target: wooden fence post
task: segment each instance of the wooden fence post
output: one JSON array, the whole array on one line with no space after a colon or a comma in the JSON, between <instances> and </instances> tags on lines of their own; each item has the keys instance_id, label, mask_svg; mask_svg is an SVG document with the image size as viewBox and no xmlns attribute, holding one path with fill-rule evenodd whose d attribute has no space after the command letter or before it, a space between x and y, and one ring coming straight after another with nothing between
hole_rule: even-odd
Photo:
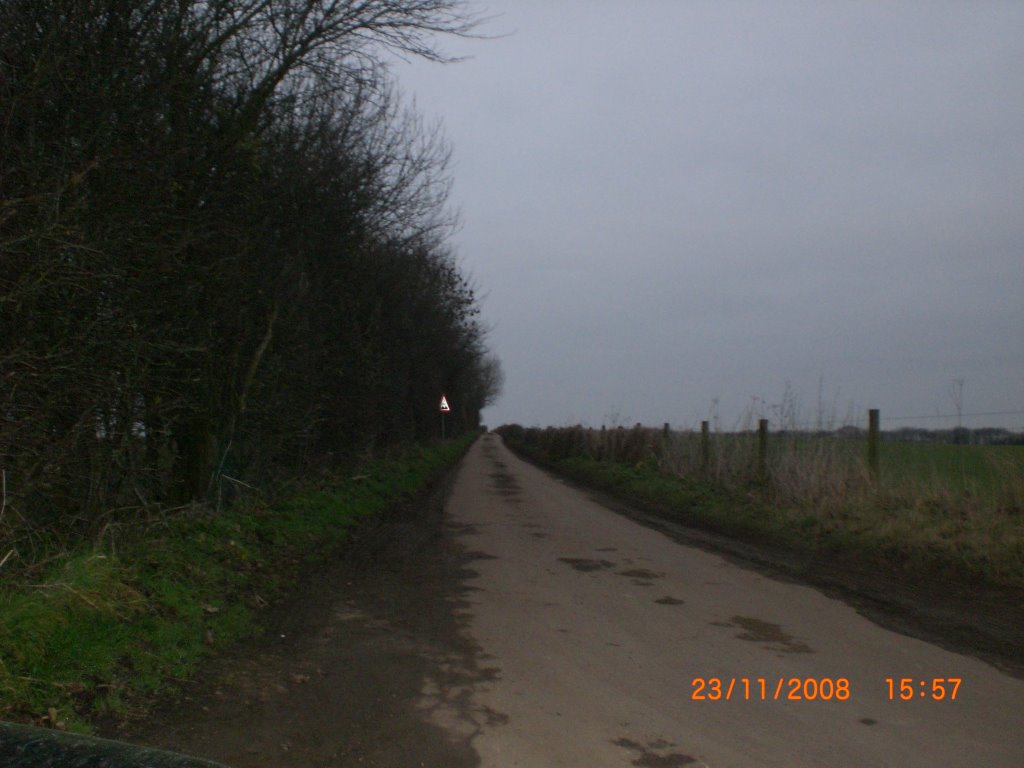
<instances>
[{"instance_id":1,"label":"wooden fence post","mask_svg":"<svg viewBox=\"0 0 1024 768\"><path fill-rule=\"evenodd\" d=\"M760 419L758 427L758 479L764 482L767 478L767 455L768 419Z\"/></svg>"},{"instance_id":2,"label":"wooden fence post","mask_svg":"<svg viewBox=\"0 0 1024 768\"><path fill-rule=\"evenodd\" d=\"M869 471L873 480L877 481L880 475L879 456L879 409L868 409L869 420L867 454Z\"/></svg>"},{"instance_id":3,"label":"wooden fence post","mask_svg":"<svg viewBox=\"0 0 1024 768\"><path fill-rule=\"evenodd\" d=\"M701 468L702 472L707 473L710 467L710 441L709 422L705 420L701 422Z\"/></svg>"}]
</instances>

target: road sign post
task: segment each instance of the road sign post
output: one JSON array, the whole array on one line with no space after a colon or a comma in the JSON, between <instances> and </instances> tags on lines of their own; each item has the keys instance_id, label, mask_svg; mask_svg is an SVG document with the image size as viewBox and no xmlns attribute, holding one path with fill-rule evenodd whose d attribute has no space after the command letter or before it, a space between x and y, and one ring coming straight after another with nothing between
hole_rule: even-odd
<instances>
[{"instance_id":1,"label":"road sign post","mask_svg":"<svg viewBox=\"0 0 1024 768\"><path fill-rule=\"evenodd\" d=\"M451 410L446 397L443 393L440 403L441 433L442 440L446 439L446 430L445 417Z\"/></svg>"}]
</instances>

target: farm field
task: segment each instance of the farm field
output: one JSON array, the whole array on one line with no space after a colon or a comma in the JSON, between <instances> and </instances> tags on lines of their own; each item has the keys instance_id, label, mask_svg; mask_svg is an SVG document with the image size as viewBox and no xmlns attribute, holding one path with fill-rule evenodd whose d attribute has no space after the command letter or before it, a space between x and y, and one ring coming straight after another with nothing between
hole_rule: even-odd
<instances>
[{"instance_id":1,"label":"farm field","mask_svg":"<svg viewBox=\"0 0 1024 768\"><path fill-rule=\"evenodd\" d=\"M1020 493L1024 478L1024 446L1002 446L926 444L883 442L880 447L883 485L891 489L915 489L922 492L939 490L1000 505L1011 503L1015 493L1017 505L1021 502Z\"/></svg>"}]
</instances>

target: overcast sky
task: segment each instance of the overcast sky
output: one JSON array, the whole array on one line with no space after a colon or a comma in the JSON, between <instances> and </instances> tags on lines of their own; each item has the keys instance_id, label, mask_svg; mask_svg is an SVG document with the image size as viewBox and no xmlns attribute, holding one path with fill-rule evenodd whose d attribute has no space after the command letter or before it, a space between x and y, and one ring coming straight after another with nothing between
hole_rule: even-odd
<instances>
[{"instance_id":1,"label":"overcast sky","mask_svg":"<svg viewBox=\"0 0 1024 768\"><path fill-rule=\"evenodd\" d=\"M884 428L956 426L956 419L893 420L897 417L954 413L952 382L963 379L963 413L1018 412L963 420L969 426L997 425L1024 430L1024 2L808 2L489 0L472 6L493 19L478 30L499 39L442 41L446 53L473 58L450 66L418 61L393 67L401 88L427 118L441 120L454 151L452 200L464 222L452 245L481 291L491 347L501 358L507 381L500 401L484 413L487 425L649 424L693 427L715 411L723 430L735 426L747 412L772 417L789 389L807 423L816 419L820 391L826 417L863 422L866 408L881 408Z\"/></svg>"}]
</instances>

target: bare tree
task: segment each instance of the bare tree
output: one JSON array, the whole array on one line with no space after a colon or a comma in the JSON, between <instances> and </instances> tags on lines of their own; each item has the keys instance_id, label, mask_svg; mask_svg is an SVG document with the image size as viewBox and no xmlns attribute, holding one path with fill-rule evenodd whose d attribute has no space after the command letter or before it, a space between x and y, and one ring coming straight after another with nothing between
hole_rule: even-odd
<instances>
[{"instance_id":1,"label":"bare tree","mask_svg":"<svg viewBox=\"0 0 1024 768\"><path fill-rule=\"evenodd\" d=\"M474 294L444 244L454 220L446 209L448 148L439 134L399 103L380 57L383 49L445 61L433 44L438 34L471 34L473 21L457 0L195 0L0 0L0 462L8 487L6 519L91 521L105 509L205 497L223 474L294 470L364 444L431 436L436 395L444 387L463 405L469 425L495 390L497 362L488 363Z\"/></svg>"}]
</instances>

